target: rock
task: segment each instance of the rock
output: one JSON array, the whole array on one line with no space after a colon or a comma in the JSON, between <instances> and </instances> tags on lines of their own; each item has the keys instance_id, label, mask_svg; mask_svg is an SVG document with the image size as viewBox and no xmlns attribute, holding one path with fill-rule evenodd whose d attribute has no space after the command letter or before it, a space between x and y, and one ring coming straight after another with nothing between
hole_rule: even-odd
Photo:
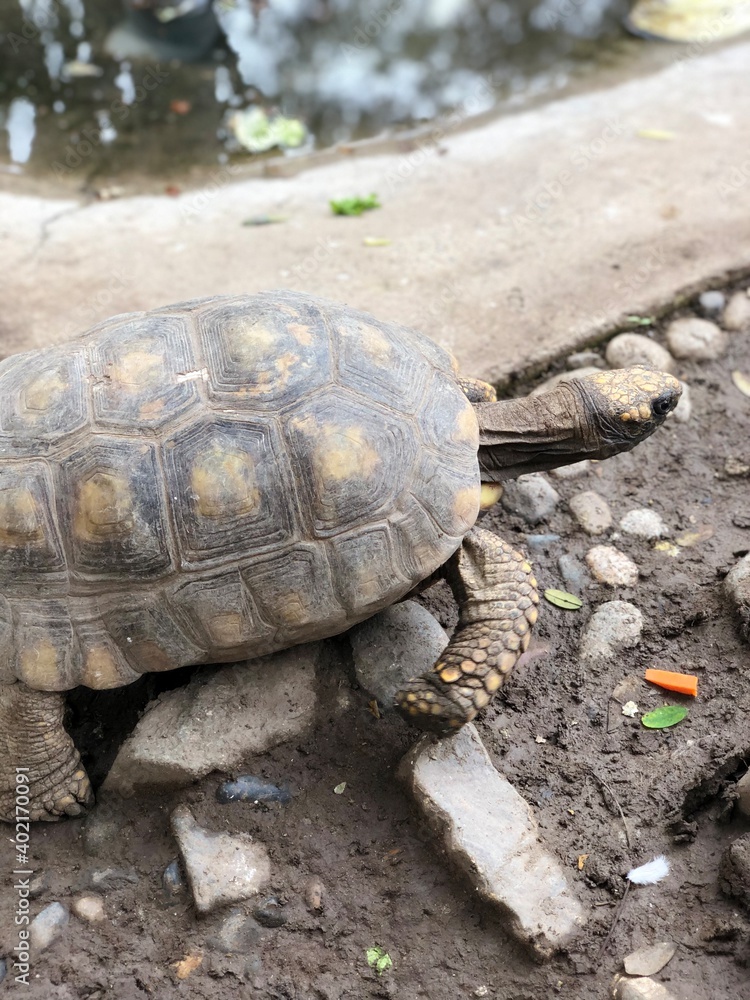
<instances>
[{"instance_id":1,"label":"rock","mask_svg":"<svg viewBox=\"0 0 750 1000\"><path fill-rule=\"evenodd\" d=\"M0 959L0 985L6 977L7 973L7 964L5 959Z\"/></svg>"},{"instance_id":2,"label":"rock","mask_svg":"<svg viewBox=\"0 0 750 1000\"><path fill-rule=\"evenodd\" d=\"M30 924L30 942L32 950L39 952L43 951L60 938L69 922L69 913L66 907L58 902L53 902L43 909Z\"/></svg>"},{"instance_id":3,"label":"rock","mask_svg":"<svg viewBox=\"0 0 750 1000\"><path fill-rule=\"evenodd\" d=\"M52 880L49 872L45 872L32 878L29 888L29 899L32 900L39 898L50 889Z\"/></svg>"},{"instance_id":4,"label":"rock","mask_svg":"<svg viewBox=\"0 0 750 1000\"><path fill-rule=\"evenodd\" d=\"M620 520L619 527L624 533L646 539L656 539L668 534L668 529L661 517L656 511L648 508L637 508L629 511Z\"/></svg>"},{"instance_id":5,"label":"rock","mask_svg":"<svg viewBox=\"0 0 750 1000\"><path fill-rule=\"evenodd\" d=\"M732 569L725 579L724 586L727 594L735 606L740 618L741 630L746 639L750 642L750 553L741 559Z\"/></svg>"},{"instance_id":6,"label":"rock","mask_svg":"<svg viewBox=\"0 0 750 1000\"><path fill-rule=\"evenodd\" d=\"M277 802L288 804L291 800L291 794L288 790L266 782L252 775L240 775L236 779L224 782L217 790L216 795L217 800L223 804L239 801L256 803Z\"/></svg>"},{"instance_id":7,"label":"rock","mask_svg":"<svg viewBox=\"0 0 750 1000\"><path fill-rule=\"evenodd\" d=\"M132 735L122 747L104 784L105 789L129 795L139 786L180 787L197 780L214 770L233 771L248 757L301 735L313 721L316 704L315 671L321 644L315 643L297 647L266 657L198 674L185 687L167 692L141 719Z\"/></svg>"},{"instance_id":8,"label":"rock","mask_svg":"<svg viewBox=\"0 0 750 1000\"><path fill-rule=\"evenodd\" d=\"M611 527L613 519L611 511L605 499L593 491L584 491L573 496L569 501L569 508L584 531L591 535L598 535L603 533Z\"/></svg>"},{"instance_id":9,"label":"rock","mask_svg":"<svg viewBox=\"0 0 750 1000\"><path fill-rule=\"evenodd\" d=\"M676 952L676 945L672 942L660 942L653 945L641 947L624 958L624 967L627 974L633 976L651 976L656 974L669 962Z\"/></svg>"},{"instance_id":10,"label":"rock","mask_svg":"<svg viewBox=\"0 0 750 1000\"><path fill-rule=\"evenodd\" d=\"M72 905L72 911L80 919L88 923L95 923L104 921L106 917L103 901L99 895L87 895L76 898Z\"/></svg>"},{"instance_id":11,"label":"rock","mask_svg":"<svg viewBox=\"0 0 750 1000\"><path fill-rule=\"evenodd\" d=\"M643 617L639 609L630 603L622 601L610 601L599 606L587 624L581 641L580 658L585 662L608 661L621 650L635 647L639 643L643 626Z\"/></svg>"},{"instance_id":12,"label":"rock","mask_svg":"<svg viewBox=\"0 0 750 1000\"><path fill-rule=\"evenodd\" d=\"M568 356L566 360L566 368L571 371L583 368L597 368L601 369L605 367L604 359L597 351L591 350L582 350Z\"/></svg>"},{"instance_id":13,"label":"rock","mask_svg":"<svg viewBox=\"0 0 750 1000\"><path fill-rule=\"evenodd\" d=\"M568 589L576 594L580 594L590 582L590 578L584 566L576 556L569 553L561 555L558 559L558 567Z\"/></svg>"},{"instance_id":14,"label":"rock","mask_svg":"<svg viewBox=\"0 0 750 1000\"><path fill-rule=\"evenodd\" d=\"M690 386L685 382L681 381L682 393L678 402L671 416L675 420L680 423L685 423L689 421L692 414L692 402Z\"/></svg>"},{"instance_id":15,"label":"rock","mask_svg":"<svg viewBox=\"0 0 750 1000\"><path fill-rule=\"evenodd\" d=\"M508 510L518 515L529 524L536 524L545 519L553 512L560 501L560 496L540 473L521 475L517 480L506 482L501 504Z\"/></svg>"},{"instance_id":16,"label":"rock","mask_svg":"<svg viewBox=\"0 0 750 1000\"><path fill-rule=\"evenodd\" d=\"M361 686L375 698L383 709L389 710L393 707L396 693L406 681L431 669L448 643L447 635L435 618L422 606L413 601L405 601L388 608L349 631L356 675Z\"/></svg>"},{"instance_id":17,"label":"rock","mask_svg":"<svg viewBox=\"0 0 750 1000\"><path fill-rule=\"evenodd\" d=\"M722 291L714 290L710 290L702 293L699 297L699 304L701 309L705 315L714 318L718 316L724 308L726 301L726 297Z\"/></svg>"},{"instance_id":18,"label":"rock","mask_svg":"<svg viewBox=\"0 0 750 1000\"><path fill-rule=\"evenodd\" d=\"M612 546L599 545L590 549L585 556L586 563L595 579L610 586L617 586L634 587L638 580L638 567L630 558L619 550Z\"/></svg>"},{"instance_id":19,"label":"rock","mask_svg":"<svg viewBox=\"0 0 750 1000\"><path fill-rule=\"evenodd\" d=\"M323 911L324 906L325 890L323 883L319 878L313 877L306 882L304 889L304 896L305 902L309 910L315 913L319 913Z\"/></svg>"},{"instance_id":20,"label":"rock","mask_svg":"<svg viewBox=\"0 0 750 1000\"><path fill-rule=\"evenodd\" d=\"M253 910L253 917L261 926L269 928L276 928L284 925L287 921L288 917L279 901L276 897L270 897Z\"/></svg>"},{"instance_id":21,"label":"rock","mask_svg":"<svg viewBox=\"0 0 750 1000\"><path fill-rule=\"evenodd\" d=\"M528 549L542 550L546 550L551 546L560 541L560 535L553 533L544 533L542 534L527 534L525 538L525 544Z\"/></svg>"},{"instance_id":22,"label":"rock","mask_svg":"<svg viewBox=\"0 0 750 1000\"><path fill-rule=\"evenodd\" d=\"M739 812L746 817L750 819L750 771L748 771L740 779L737 784L738 801L737 803Z\"/></svg>"},{"instance_id":23,"label":"rock","mask_svg":"<svg viewBox=\"0 0 750 1000\"><path fill-rule=\"evenodd\" d=\"M632 979L625 977L617 977L613 985L612 996L618 1000L677 1000L676 996L662 985L652 979L643 977Z\"/></svg>"},{"instance_id":24,"label":"rock","mask_svg":"<svg viewBox=\"0 0 750 1000\"><path fill-rule=\"evenodd\" d=\"M577 478L588 473L591 469L591 462L586 459L574 463L551 470L552 475L559 479L566 480Z\"/></svg>"},{"instance_id":25,"label":"rock","mask_svg":"<svg viewBox=\"0 0 750 1000\"><path fill-rule=\"evenodd\" d=\"M185 882L180 864L179 859L175 858L165 869L162 876L162 884L168 898L179 895L185 887Z\"/></svg>"},{"instance_id":26,"label":"rock","mask_svg":"<svg viewBox=\"0 0 750 1000\"><path fill-rule=\"evenodd\" d=\"M750 474L750 466L741 459L736 456L729 456L725 459L724 468L724 472L727 476L736 477L741 477Z\"/></svg>"},{"instance_id":27,"label":"rock","mask_svg":"<svg viewBox=\"0 0 750 1000\"><path fill-rule=\"evenodd\" d=\"M544 960L571 941L584 922L584 912L567 883L558 861L539 843L539 831L529 805L503 776L495 770L474 726L469 723L454 736L436 742L430 737L423 737L402 761L399 771L426 818L443 843L451 859L466 875L479 894L502 913L508 930Z\"/></svg>"},{"instance_id":28,"label":"rock","mask_svg":"<svg viewBox=\"0 0 750 1000\"><path fill-rule=\"evenodd\" d=\"M531 391L531 395L538 395L556 388L563 381L567 381L576 378L581 378L587 375L600 373L601 368L587 365L573 370L562 372L552 376Z\"/></svg>"},{"instance_id":29,"label":"rock","mask_svg":"<svg viewBox=\"0 0 750 1000\"><path fill-rule=\"evenodd\" d=\"M606 350L606 360L611 368L623 368L641 364L658 370L672 372L675 367L675 360L669 352L656 341L642 334L634 333L623 333L614 337L609 343Z\"/></svg>"},{"instance_id":30,"label":"rock","mask_svg":"<svg viewBox=\"0 0 750 1000\"><path fill-rule=\"evenodd\" d=\"M225 954L245 954L260 943L262 937L262 933L255 922L241 908L233 908L222 922L218 930L209 940L209 946Z\"/></svg>"},{"instance_id":31,"label":"rock","mask_svg":"<svg viewBox=\"0 0 750 1000\"><path fill-rule=\"evenodd\" d=\"M724 312L722 319L722 323L725 329L735 332L750 332L750 299L746 291L740 291L733 294Z\"/></svg>"},{"instance_id":32,"label":"rock","mask_svg":"<svg viewBox=\"0 0 750 1000\"><path fill-rule=\"evenodd\" d=\"M745 833L734 840L724 852L719 867L719 884L724 893L739 900L746 907L750 908L750 833Z\"/></svg>"},{"instance_id":33,"label":"rock","mask_svg":"<svg viewBox=\"0 0 750 1000\"><path fill-rule=\"evenodd\" d=\"M685 317L673 321L667 329L666 337L670 351L676 358L691 360L714 360L726 352L728 342L726 334L713 322L693 317Z\"/></svg>"},{"instance_id":34,"label":"rock","mask_svg":"<svg viewBox=\"0 0 750 1000\"><path fill-rule=\"evenodd\" d=\"M139 876L133 867L123 869L108 868L91 871L87 884L92 889L105 892L121 889L128 885L138 884Z\"/></svg>"},{"instance_id":35,"label":"rock","mask_svg":"<svg viewBox=\"0 0 750 1000\"><path fill-rule=\"evenodd\" d=\"M202 828L186 806L179 806L171 816L172 828L180 850L196 907L199 913L207 913L219 906L240 901L255 895L270 878L270 860L264 846L255 842L246 834L213 833Z\"/></svg>"}]
</instances>

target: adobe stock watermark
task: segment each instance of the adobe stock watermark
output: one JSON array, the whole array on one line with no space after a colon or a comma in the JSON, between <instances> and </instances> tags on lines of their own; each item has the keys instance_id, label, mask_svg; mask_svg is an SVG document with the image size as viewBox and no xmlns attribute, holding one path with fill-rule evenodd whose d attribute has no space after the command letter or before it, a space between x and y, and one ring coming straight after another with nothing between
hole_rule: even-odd
<instances>
[{"instance_id":1,"label":"adobe stock watermark","mask_svg":"<svg viewBox=\"0 0 750 1000\"><path fill-rule=\"evenodd\" d=\"M483 77L477 87L458 108L438 118L426 134L415 141L416 149L400 157L397 164L385 175L385 181L391 191L401 183L409 178L429 159L438 155L441 141L451 132L456 130L469 118L485 110L493 104L496 89L491 81Z\"/></svg>"},{"instance_id":2,"label":"adobe stock watermark","mask_svg":"<svg viewBox=\"0 0 750 1000\"><path fill-rule=\"evenodd\" d=\"M731 200L736 193L746 186L750 178L750 155L745 160L734 166L723 175L716 185L716 192L719 198L725 202Z\"/></svg>"},{"instance_id":3,"label":"adobe stock watermark","mask_svg":"<svg viewBox=\"0 0 750 1000\"><path fill-rule=\"evenodd\" d=\"M404 6L403 0L389 0L389 2L374 12L367 20L358 24L350 37L350 41L340 43L341 52L347 59L351 59L356 49L362 51L374 42L385 28L390 24L394 17Z\"/></svg>"},{"instance_id":4,"label":"adobe stock watermark","mask_svg":"<svg viewBox=\"0 0 750 1000\"><path fill-rule=\"evenodd\" d=\"M135 277L132 272L120 269L111 272L104 287L80 304L68 315L64 333L67 339L82 333L101 319L103 314L108 314L116 295L133 286Z\"/></svg>"},{"instance_id":5,"label":"adobe stock watermark","mask_svg":"<svg viewBox=\"0 0 750 1000\"><path fill-rule=\"evenodd\" d=\"M36 2L33 7L33 16L25 15L20 34L13 32L8 32L5 36L5 42L12 47L14 54L18 53L23 47L33 41L37 41L44 30L57 26L59 22L59 12L66 10L65 5L54 0L48 2Z\"/></svg>"},{"instance_id":6,"label":"adobe stock watermark","mask_svg":"<svg viewBox=\"0 0 750 1000\"><path fill-rule=\"evenodd\" d=\"M81 137L77 142L68 143L60 160L53 160L50 165L56 177L60 179L79 167L92 152L107 141L107 132L114 129L115 121L121 123L128 118L134 107L144 102L169 77L170 73L158 64L146 69L140 81L134 88L133 101L126 103L120 99L113 100L106 111L101 114L99 125L82 129L80 133Z\"/></svg>"},{"instance_id":7,"label":"adobe stock watermark","mask_svg":"<svg viewBox=\"0 0 750 1000\"><path fill-rule=\"evenodd\" d=\"M306 284L313 275L319 270L323 263L330 260L338 244L332 241L320 237L311 252L305 256L303 260L291 266L291 271L296 281Z\"/></svg>"},{"instance_id":8,"label":"adobe stock watermark","mask_svg":"<svg viewBox=\"0 0 750 1000\"><path fill-rule=\"evenodd\" d=\"M15 811L14 835L11 840L15 853L15 866L12 872L14 879L13 889L16 893L16 902L14 920L16 931L16 941L12 950L13 954L12 970L15 974L15 982L30 986L30 884L34 873L30 866L30 790L28 782L29 767L16 767Z\"/></svg>"},{"instance_id":9,"label":"adobe stock watermark","mask_svg":"<svg viewBox=\"0 0 750 1000\"><path fill-rule=\"evenodd\" d=\"M227 163L212 172L209 176L208 182L201 188L189 195L184 195L180 202L180 212L186 222L196 221L201 214L216 198L221 190L229 184L236 175L241 173L243 168L238 164Z\"/></svg>"}]
</instances>

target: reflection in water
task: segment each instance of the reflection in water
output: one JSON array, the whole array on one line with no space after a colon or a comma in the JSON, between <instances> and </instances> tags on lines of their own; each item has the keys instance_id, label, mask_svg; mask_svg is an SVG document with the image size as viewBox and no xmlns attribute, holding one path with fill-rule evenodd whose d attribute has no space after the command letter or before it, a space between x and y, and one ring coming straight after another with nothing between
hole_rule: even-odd
<instances>
[{"instance_id":1,"label":"reflection in water","mask_svg":"<svg viewBox=\"0 0 750 1000\"><path fill-rule=\"evenodd\" d=\"M166 171L187 163L213 164L224 157L227 111L254 106L304 120L318 147L377 133L390 126L425 121L458 108L464 116L555 90L566 81L573 66L593 60L595 50L584 39L597 37L597 53L604 49L601 38L619 39L626 0L341 0L213 0L193 0L185 16L175 17L179 4L150 0L151 9L118 13L117 4L77 0L0 0L0 112L8 139L0 157L46 171L93 126L105 136L81 169L81 182L100 173L112 175L128 169ZM154 88L142 84L151 68L160 83ZM171 108L188 103L191 112L177 117ZM125 106L130 114L113 119L112 108Z\"/></svg>"}]
</instances>

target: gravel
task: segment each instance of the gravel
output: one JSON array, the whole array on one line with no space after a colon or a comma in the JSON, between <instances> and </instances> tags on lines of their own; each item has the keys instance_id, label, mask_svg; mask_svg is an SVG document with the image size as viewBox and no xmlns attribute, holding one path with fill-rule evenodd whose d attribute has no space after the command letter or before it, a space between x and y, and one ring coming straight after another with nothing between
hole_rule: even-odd
<instances>
[{"instance_id":1,"label":"gravel","mask_svg":"<svg viewBox=\"0 0 750 1000\"><path fill-rule=\"evenodd\" d=\"M713 360L723 355L727 348L728 342L727 335L713 322L693 317L685 317L673 321L667 329L666 336L670 351L676 358L688 360Z\"/></svg>"},{"instance_id":2,"label":"gravel","mask_svg":"<svg viewBox=\"0 0 750 1000\"><path fill-rule=\"evenodd\" d=\"M612 546L599 545L592 548L586 555L586 562L594 578L599 582L612 586L618 586L633 587L637 583L639 574L637 565L626 555L619 550Z\"/></svg>"},{"instance_id":3,"label":"gravel","mask_svg":"<svg viewBox=\"0 0 750 1000\"><path fill-rule=\"evenodd\" d=\"M731 298L723 314L722 322L725 329L735 332L750 332L750 299L747 292L741 291L735 293Z\"/></svg>"},{"instance_id":4,"label":"gravel","mask_svg":"<svg viewBox=\"0 0 750 1000\"><path fill-rule=\"evenodd\" d=\"M619 522L620 529L627 534L646 539L656 539L668 535L668 529L660 515L654 510L647 508L636 508L627 512Z\"/></svg>"},{"instance_id":5,"label":"gravel","mask_svg":"<svg viewBox=\"0 0 750 1000\"><path fill-rule=\"evenodd\" d=\"M546 519L555 510L561 499L560 495L541 474L535 473L522 476L505 484L505 490L501 501L504 508L520 516L526 523L534 525Z\"/></svg>"},{"instance_id":6,"label":"gravel","mask_svg":"<svg viewBox=\"0 0 750 1000\"><path fill-rule=\"evenodd\" d=\"M99 895L84 895L74 900L72 904L72 911L78 918L88 923L96 923L104 921L106 917L103 900Z\"/></svg>"},{"instance_id":7,"label":"gravel","mask_svg":"<svg viewBox=\"0 0 750 1000\"><path fill-rule=\"evenodd\" d=\"M578 522L585 532L591 535L600 535L607 531L613 523L612 513L605 499L594 491L585 491L570 497L569 506L571 511Z\"/></svg>"},{"instance_id":8,"label":"gravel","mask_svg":"<svg viewBox=\"0 0 750 1000\"><path fill-rule=\"evenodd\" d=\"M580 655L582 661L591 662L608 660L621 650L634 647L639 643L643 627L643 617L639 609L629 602L619 601L610 601L599 606L587 624L581 640Z\"/></svg>"},{"instance_id":9,"label":"gravel","mask_svg":"<svg viewBox=\"0 0 750 1000\"><path fill-rule=\"evenodd\" d=\"M699 298L699 305L704 314L710 318L714 318L720 315L726 303L726 297L722 291L714 290L710 290L701 294Z\"/></svg>"},{"instance_id":10,"label":"gravel","mask_svg":"<svg viewBox=\"0 0 750 1000\"><path fill-rule=\"evenodd\" d=\"M675 360L669 352L657 342L642 334L632 333L624 333L616 336L609 342L606 352L606 359L611 368L623 368L638 364L642 364L663 371L673 371L675 366Z\"/></svg>"}]
</instances>

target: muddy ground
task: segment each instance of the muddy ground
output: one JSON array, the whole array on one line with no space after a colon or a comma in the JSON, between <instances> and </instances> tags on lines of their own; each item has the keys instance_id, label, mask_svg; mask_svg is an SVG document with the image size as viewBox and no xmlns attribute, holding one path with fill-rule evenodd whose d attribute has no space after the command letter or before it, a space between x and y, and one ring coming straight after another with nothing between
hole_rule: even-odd
<instances>
[{"instance_id":1,"label":"muddy ground","mask_svg":"<svg viewBox=\"0 0 750 1000\"><path fill-rule=\"evenodd\" d=\"M126 801L116 806L121 828L97 858L85 854L82 820L36 826L31 840L34 870L49 873L51 886L32 906L70 901L93 867L136 868L139 882L106 893L107 922L90 926L73 918L63 938L34 962L31 986L16 985L8 974L0 992L42 1000L141 1000L156 998L350 1000L396 996L437 1000L485 996L499 1000L534 1000L561 995L583 1000L605 997L624 955L643 944L673 939L678 952L658 978L683 1000L746 1000L750 995L750 919L718 889L718 864L725 845L750 827L734 809L730 789L750 761L750 655L722 593L721 580L735 560L750 550L750 479L724 473L728 456L750 463L750 402L730 382L733 368L750 374L750 335L734 334L728 355L716 363L681 363L677 372L692 388L693 416L686 425L674 422L633 453L606 462L579 480L552 480L565 499L585 488L605 496L617 521L629 508L652 505L674 532L710 525L712 535L672 556L628 535L614 541L642 568L638 586L630 591L589 583L582 592L585 607L577 614L545 604L534 638L538 656L527 659L477 725L493 761L535 809L544 843L561 861L588 914L588 924L570 950L540 967L506 934L501 921L452 870L393 774L416 735L396 717L374 718L353 677L346 640L331 644L343 663L322 678L320 720L309 737L247 762L247 771L289 786L294 794L288 805L216 804L217 774L184 792ZM211 944L222 916L197 919L187 892L167 899L161 874L177 852L169 828L170 809L183 800L213 830L248 831L268 845L274 865L272 893L285 902L286 925L257 929L240 954L227 955ZM71 724L94 779L100 781L119 744L156 688L153 678L124 691L75 696ZM673 730L654 732L623 716L611 693L628 674L640 678L649 665L697 673L701 687L687 719ZM631 601L642 610L646 624L641 645L600 670L584 670L576 654L586 620L601 602L615 598ZM565 587L556 562L563 552L582 556L596 542L581 531L563 501L548 522L532 529L500 509L485 521L521 546L529 532L562 536L530 551L542 587ZM672 861L672 874L658 886L632 889L603 956L600 950L615 916L626 870L662 852ZM454 624L455 609L446 590L437 587L422 599L447 626ZM13 946L11 891L0 902L0 955ZM304 906L304 886L313 875L325 885L324 913L316 915ZM636 699L643 710L683 699L664 695L637 679ZM380 977L368 967L364 952L375 944L388 950L394 966ZM204 961L185 981L178 981L174 962L201 953ZM6 871L13 867L10 847L0 849ZM345 794L332 793L345 780Z\"/></svg>"}]
</instances>

